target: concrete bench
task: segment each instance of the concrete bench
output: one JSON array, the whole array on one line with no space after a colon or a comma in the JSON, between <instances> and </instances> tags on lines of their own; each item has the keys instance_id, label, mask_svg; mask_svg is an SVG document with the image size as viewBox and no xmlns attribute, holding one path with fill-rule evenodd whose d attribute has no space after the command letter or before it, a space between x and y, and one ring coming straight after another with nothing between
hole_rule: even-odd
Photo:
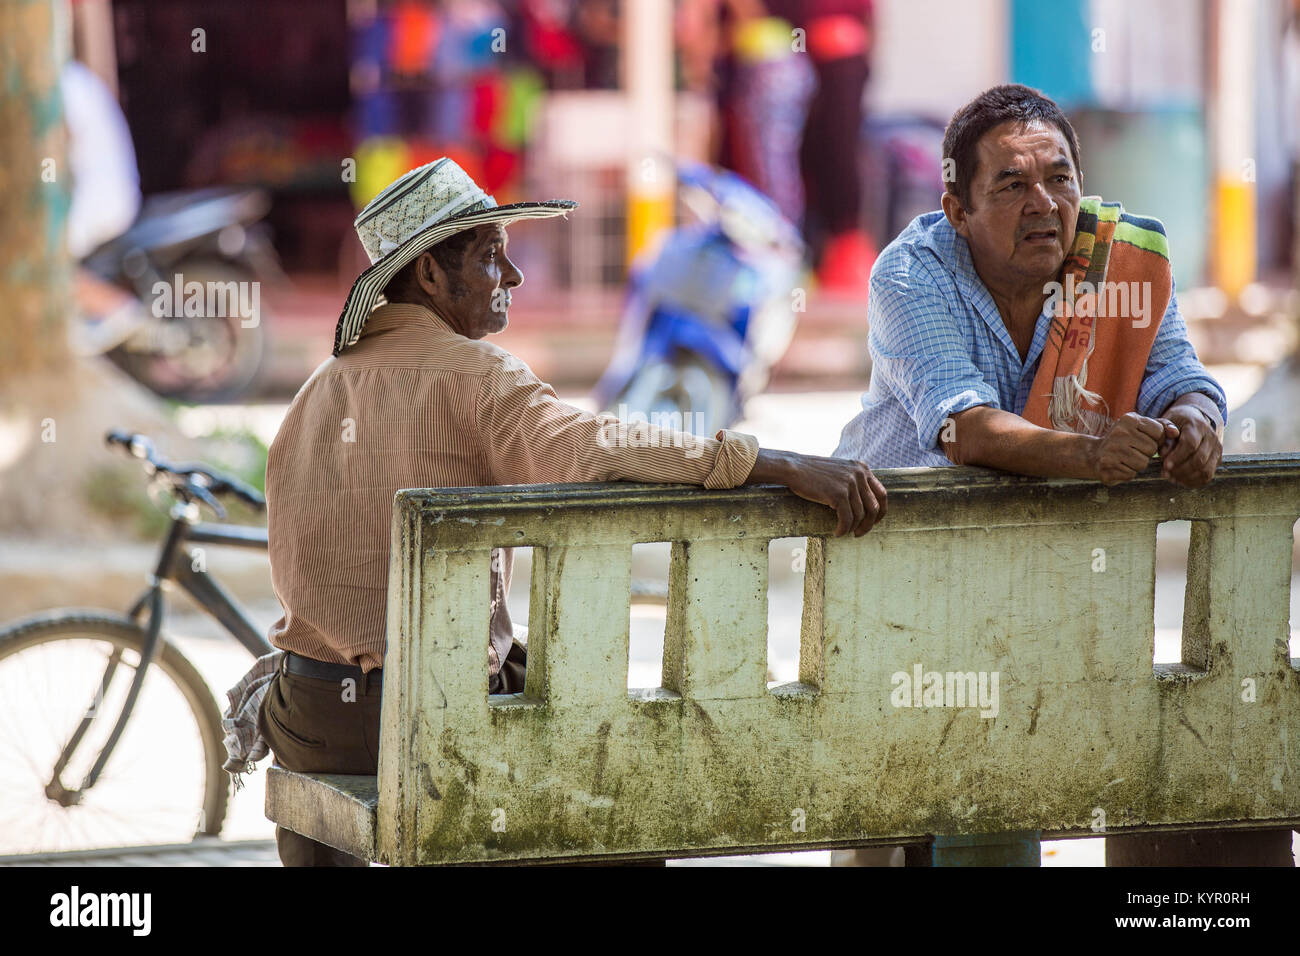
<instances>
[{"instance_id":1,"label":"concrete bench","mask_svg":"<svg viewBox=\"0 0 1300 956\"><path fill-rule=\"evenodd\" d=\"M888 520L862 539L834 539L832 513L773 487L722 490L626 484L402 491L395 498L379 772L377 778L269 772L266 815L280 825L368 859L397 865L638 859L865 846L1035 830L1050 838L1207 827L1278 827L1300 824L1300 665L1287 651L1294 523L1300 514L1300 455L1229 458L1211 487L1189 492L1148 473L1115 489L1080 481L1017 478L976 469L881 471L890 495ZM485 653L491 548L532 546L528 674L524 694L488 696ZM627 688L631 545L673 541L661 688ZM769 541L808 536L798 682L769 687L766 679ZM1153 665L1155 546L1159 522L1191 520L1181 663Z\"/></svg>"}]
</instances>

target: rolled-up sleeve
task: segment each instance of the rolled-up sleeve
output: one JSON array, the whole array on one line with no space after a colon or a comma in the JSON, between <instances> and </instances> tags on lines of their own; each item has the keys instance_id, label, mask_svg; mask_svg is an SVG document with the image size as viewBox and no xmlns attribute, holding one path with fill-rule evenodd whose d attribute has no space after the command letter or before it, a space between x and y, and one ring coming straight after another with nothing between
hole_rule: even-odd
<instances>
[{"instance_id":1,"label":"rolled-up sleeve","mask_svg":"<svg viewBox=\"0 0 1300 956\"><path fill-rule=\"evenodd\" d=\"M528 484L623 480L695 484L710 488L729 488L744 484L753 469L759 448L755 437L723 429L713 439L639 421L622 421L610 414L592 414L560 401L550 386L540 381L523 363L516 360L495 367L481 378L476 403L478 433L492 474L497 484Z\"/></svg>"},{"instance_id":2,"label":"rolled-up sleeve","mask_svg":"<svg viewBox=\"0 0 1300 956\"><path fill-rule=\"evenodd\" d=\"M878 376L916 425L918 445L923 449L940 451L937 440L946 418L979 404L1000 408L998 393L970 359L970 347L947 303L937 292L910 277L905 283L891 277L873 278L868 313L870 329L868 343L873 363L872 377Z\"/></svg>"},{"instance_id":3,"label":"rolled-up sleeve","mask_svg":"<svg viewBox=\"0 0 1300 956\"><path fill-rule=\"evenodd\" d=\"M719 445L716 451L713 467L702 483L705 488L720 489L736 487L744 483L752 471L757 459L759 444L754 436L730 430L721 430L714 436Z\"/></svg>"},{"instance_id":4,"label":"rolled-up sleeve","mask_svg":"<svg viewBox=\"0 0 1300 956\"><path fill-rule=\"evenodd\" d=\"M1204 393L1214 401L1225 425L1227 421L1226 396L1219 384L1202 365L1188 336L1186 323L1178 308L1175 294L1171 291L1170 300L1152 345L1137 403L1139 413L1149 417L1161 417L1172 402L1180 396L1192 392Z\"/></svg>"}]
</instances>

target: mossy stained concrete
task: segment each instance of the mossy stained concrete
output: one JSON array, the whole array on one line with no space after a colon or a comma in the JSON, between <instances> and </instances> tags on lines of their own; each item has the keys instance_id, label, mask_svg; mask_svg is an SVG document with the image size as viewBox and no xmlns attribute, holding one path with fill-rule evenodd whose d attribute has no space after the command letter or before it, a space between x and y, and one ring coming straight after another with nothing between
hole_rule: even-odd
<instances>
[{"instance_id":1,"label":"mossy stained concrete","mask_svg":"<svg viewBox=\"0 0 1300 956\"><path fill-rule=\"evenodd\" d=\"M891 497L888 519L863 539L830 538L831 512L772 487L724 491L629 485L398 492L395 509L376 839L379 860L407 864L658 854L676 856L1019 830L1066 834L1202 823L1254 825L1300 820L1300 676L1287 651L1292 526L1300 512L1300 456L1229 459L1211 486L1189 492L1148 473L1124 486L1017 478L975 469L881 471ZM488 698L485 659L490 548L534 547L528 681L524 695ZM639 692L626 689L631 544L674 541L662 687ZM810 535L799 683L768 689L765 676L767 544L771 538ZM1192 520L1183 666L1152 667L1155 536L1159 521ZM998 674L997 716L966 706L898 706L892 693L918 663L924 671Z\"/></svg>"}]
</instances>

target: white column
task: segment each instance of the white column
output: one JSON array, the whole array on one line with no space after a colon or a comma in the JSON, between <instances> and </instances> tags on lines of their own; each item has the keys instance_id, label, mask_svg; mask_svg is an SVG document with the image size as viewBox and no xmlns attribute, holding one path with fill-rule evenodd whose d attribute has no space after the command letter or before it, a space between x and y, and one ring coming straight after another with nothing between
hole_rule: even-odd
<instances>
[{"instance_id":1,"label":"white column","mask_svg":"<svg viewBox=\"0 0 1300 956\"><path fill-rule=\"evenodd\" d=\"M673 109L674 97L672 36L673 6L671 0L626 0L623 6L623 79L631 116L628 155L627 251L629 260L647 246L659 232L672 224L675 175L671 163L673 152Z\"/></svg>"},{"instance_id":2,"label":"white column","mask_svg":"<svg viewBox=\"0 0 1300 956\"><path fill-rule=\"evenodd\" d=\"M1212 137L1215 168L1214 189L1215 223L1213 249L1214 279L1231 300L1235 300L1243 288L1256 279L1255 92L1254 56L1257 18L1254 0L1219 0L1215 28L1216 62Z\"/></svg>"}]
</instances>

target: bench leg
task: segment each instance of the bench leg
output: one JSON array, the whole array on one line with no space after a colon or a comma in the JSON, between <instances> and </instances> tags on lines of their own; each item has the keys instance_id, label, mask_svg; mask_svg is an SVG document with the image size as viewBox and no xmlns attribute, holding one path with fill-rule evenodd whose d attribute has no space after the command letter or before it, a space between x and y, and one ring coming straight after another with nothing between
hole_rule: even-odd
<instances>
[{"instance_id":1,"label":"bench leg","mask_svg":"<svg viewBox=\"0 0 1300 956\"><path fill-rule=\"evenodd\" d=\"M1248 866L1291 867L1295 865L1292 852L1292 831L1288 829L1241 830L1227 828L1143 834L1115 834L1106 837L1105 859L1107 867L1130 866Z\"/></svg>"},{"instance_id":2,"label":"bench leg","mask_svg":"<svg viewBox=\"0 0 1300 956\"><path fill-rule=\"evenodd\" d=\"M956 836L936 835L934 839L933 866L940 867L988 866L993 867L1037 867L1041 865L1041 844L1039 831L1022 831L1005 833Z\"/></svg>"},{"instance_id":3,"label":"bench leg","mask_svg":"<svg viewBox=\"0 0 1300 956\"><path fill-rule=\"evenodd\" d=\"M361 859L282 827L276 826L276 839L279 856L284 867L365 867L369 865L368 861Z\"/></svg>"}]
</instances>

